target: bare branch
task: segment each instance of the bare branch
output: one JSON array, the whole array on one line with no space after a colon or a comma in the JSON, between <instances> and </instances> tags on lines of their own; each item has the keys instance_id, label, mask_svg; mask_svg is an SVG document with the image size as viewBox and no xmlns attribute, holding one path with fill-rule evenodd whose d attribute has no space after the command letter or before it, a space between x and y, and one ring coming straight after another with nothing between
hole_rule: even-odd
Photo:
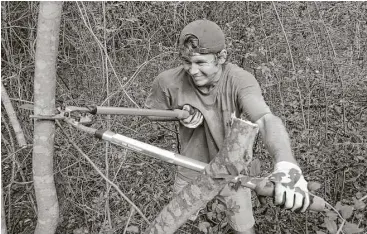
<instances>
[{"instance_id":1,"label":"bare branch","mask_svg":"<svg viewBox=\"0 0 367 234\"><path fill-rule=\"evenodd\" d=\"M113 187L114 187L121 196L135 209L148 224L150 223L149 221L139 208L120 190L118 186L106 177L97 166L89 157L89 156L84 153L75 143L71 138L64 130L60 123L58 122L56 122L59 127L68 140L79 153L86 159L97 172L101 177Z\"/></svg>"},{"instance_id":2,"label":"bare branch","mask_svg":"<svg viewBox=\"0 0 367 234\"><path fill-rule=\"evenodd\" d=\"M18 144L20 147L24 147L27 146L23 131L20 124L18 120L15 112L8 95L6 90L2 82L1 83L1 96L2 102L5 108L10 121L12 126L15 133Z\"/></svg>"}]
</instances>

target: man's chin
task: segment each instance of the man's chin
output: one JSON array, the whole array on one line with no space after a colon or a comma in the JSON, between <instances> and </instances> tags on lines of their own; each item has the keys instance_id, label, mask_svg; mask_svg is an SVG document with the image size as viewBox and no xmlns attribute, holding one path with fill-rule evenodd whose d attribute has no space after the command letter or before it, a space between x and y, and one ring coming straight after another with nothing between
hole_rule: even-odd
<instances>
[{"instance_id":1,"label":"man's chin","mask_svg":"<svg viewBox=\"0 0 367 234\"><path fill-rule=\"evenodd\" d=\"M205 82L201 81L203 80L198 80L194 78L192 78L193 83L197 86L201 86L205 85Z\"/></svg>"},{"instance_id":2,"label":"man's chin","mask_svg":"<svg viewBox=\"0 0 367 234\"><path fill-rule=\"evenodd\" d=\"M202 87L205 86L205 83L203 82L198 81L200 82L195 82L194 80L194 84L198 87Z\"/></svg>"}]
</instances>

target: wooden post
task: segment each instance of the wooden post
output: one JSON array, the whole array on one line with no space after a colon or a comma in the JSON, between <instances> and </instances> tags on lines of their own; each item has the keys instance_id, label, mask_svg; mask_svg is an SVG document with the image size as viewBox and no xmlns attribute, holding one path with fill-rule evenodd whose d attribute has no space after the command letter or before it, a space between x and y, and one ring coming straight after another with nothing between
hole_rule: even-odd
<instances>
[{"instance_id":1,"label":"wooden post","mask_svg":"<svg viewBox=\"0 0 367 234\"><path fill-rule=\"evenodd\" d=\"M226 181L218 180L213 180L212 176L219 174L229 174L227 170L228 167L235 167L239 172L246 168L252 158L252 149L255 138L258 132L258 126L250 122L239 119L232 116L232 122L231 131L226 138L221 149L216 156L205 169L205 172L189 184L167 204L145 232L147 234L168 234L173 233L193 214L199 209L215 197L224 187L227 183Z\"/></svg>"},{"instance_id":2,"label":"wooden post","mask_svg":"<svg viewBox=\"0 0 367 234\"><path fill-rule=\"evenodd\" d=\"M59 39L59 34L62 6L62 2L42 2L41 0L40 5L37 32L37 39L35 61L34 98L34 115L51 115L55 114L55 100L56 78L56 67ZM33 177L37 206L38 216L37 225L35 231L36 234L46 234L55 233L58 221L59 213L59 208L53 175L54 138L55 132L55 124L53 120L35 120L34 125L33 160Z\"/></svg>"}]
</instances>

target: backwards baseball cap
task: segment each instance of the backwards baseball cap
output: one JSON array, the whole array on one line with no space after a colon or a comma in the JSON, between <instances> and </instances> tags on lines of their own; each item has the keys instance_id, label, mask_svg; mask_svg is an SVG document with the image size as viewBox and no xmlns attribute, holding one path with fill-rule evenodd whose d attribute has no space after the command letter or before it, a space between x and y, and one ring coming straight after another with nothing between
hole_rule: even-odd
<instances>
[{"instance_id":1,"label":"backwards baseball cap","mask_svg":"<svg viewBox=\"0 0 367 234\"><path fill-rule=\"evenodd\" d=\"M225 37L223 32L219 26L215 23L211 21L207 20L197 20L192 22L185 26L181 33L179 40L179 45L181 48L188 37L193 36L198 39L195 51L202 54L215 53L219 52L225 48Z\"/></svg>"}]
</instances>

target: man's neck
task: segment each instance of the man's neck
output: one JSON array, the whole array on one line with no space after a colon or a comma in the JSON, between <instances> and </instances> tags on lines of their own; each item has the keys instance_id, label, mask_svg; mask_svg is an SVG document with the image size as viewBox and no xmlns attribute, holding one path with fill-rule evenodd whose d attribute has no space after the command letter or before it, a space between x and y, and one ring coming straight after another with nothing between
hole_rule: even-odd
<instances>
[{"instance_id":1,"label":"man's neck","mask_svg":"<svg viewBox=\"0 0 367 234\"><path fill-rule=\"evenodd\" d=\"M204 86L198 87L198 89L204 93L208 93L216 86L220 79L222 74L223 68L223 66L219 66L219 69L213 80L213 81L208 84Z\"/></svg>"}]
</instances>

